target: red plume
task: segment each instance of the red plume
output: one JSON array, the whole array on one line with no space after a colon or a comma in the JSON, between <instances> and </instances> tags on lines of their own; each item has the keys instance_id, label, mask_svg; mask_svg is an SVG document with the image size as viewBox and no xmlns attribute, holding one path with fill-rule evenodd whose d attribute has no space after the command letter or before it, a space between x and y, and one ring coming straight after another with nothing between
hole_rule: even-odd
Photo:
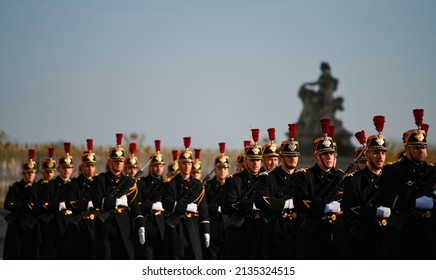
<instances>
[{"instance_id":1,"label":"red plume","mask_svg":"<svg viewBox=\"0 0 436 280\"><path fill-rule=\"evenodd\" d=\"M86 139L88 151L92 151L93 149L93 139Z\"/></svg>"},{"instance_id":2,"label":"red plume","mask_svg":"<svg viewBox=\"0 0 436 280\"><path fill-rule=\"evenodd\" d=\"M70 152L71 147L71 143L67 142L68 143L64 143L64 150L66 154L69 154Z\"/></svg>"},{"instance_id":3,"label":"red plume","mask_svg":"<svg viewBox=\"0 0 436 280\"><path fill-rule=\"evenodd\" d=\"M255 143L257 143L259 139L259 129L251 129L252 134L252 138Z\"/></svg>"},{"instance_id":4,"label":"red plume","mask_svg":"<svg viewBox=\"0 0 436 280\"><path fill-rule=\"evenodd\" d=\"M35 149L29 149L28 153L29 157L29 160L33 161L32 160L34 159L35 155Z\"/></svg>"},{"instance_id":5,"label":"red plume","mask_svg":"<svg viewBox=\"0 0 436 280\"><path fill-rule=\"evenodd\" d=\"M251 143L251 141L249 140L244 140L244 150L245 148L245 147L249 146Z\"/></svg>"},{"instance_id":6,"label":"red plume","mask_svg":"<svg viewBox=\"0 0 436 280\"><path fill-rule=\"evenodd\" d=\"M49 147L48 150L49 157L50 159L53 158L54 154L54 148L53 147Z\"/></svg>"},{"instance_id":7,"label":"red plume","mask_svg":"<svg viewBox=\"0 0 436 280\"><path fill-rule=\"evenodd\" d=\"M373 122L378 133L379 133L380 135L383 130L384 129L385 117L381 115L376 115L378 116L374 116L373 121Z\"/></svg>"},{"instance_id":8,"label":"red plume","mask_svg":"<svg viewBox=\"0 0 436 280\"><path fill-rule=\"evenodd\" d=\"M296 134L297 124L288 124L289 135L290 139L294 139Z\"/></svg>"},{"instance_id":9,"label":"red plume","mask_svg":"<svg viewBox=\"0 0 436 280\"><path fill-rule=\"evenodd\" d=\"M201 149L194 149L195 157L195 159L200 159L200 157Z\"/></svg>"},{"instance_id":10,"label":"red plume","mask_svg":"<svg viewBox=\"0 0 436 280\"><path fill-rule=\"evenodd\" d=\"M123 134L121 133L117 133L116 136L116 142L118 146L121 146L122 142L122 140Z\"/></svg>"},{"instance_id":11,"label":"red plume","mask_svg":"<svg viewBox=\"0 0 436 280\"><path fill-rule=\"evenodd\" d=\"M424 123L421 125L422 130L424 130L426 135L428 134L429 125Z\"/></svg>"},{"instance_id":12,"label":"red plume","mask_svg":"<svg viewBox=\"0 0 436 280\"><path fill-rule=\"evenodd\" d=\"M178 156L178 150L172 150L172 153L173 161L176 161Z\"/></svg>"},{"instance_id":13,"label":"red plume","mask_svg":"<svg viewBox=\"0 0 436 280\"><path fill-rule=\"evenodd\" d=\"M224 142L220 142L219 145L220 154L224 154L225 153L226 143Z\"/></svg>"},{"instance_id":14,"label":"red plume","mask_svg":"<svg viewBox=\"0 0 436 280\"><path fill-rule=\"evenodd\" d=\"M275 141L275 128L270 128L266 131L268 131L269 140L271 141Z\"/></svg>"},{"instance_id":15,"label":"red plume","mask_svg":"<svg viewBox=\"0 0 436 280\"><path fill-rule=\"evenodd\" d=\"M335 130L335 126L329 126L329 129L328 136L332 138L332 139L334 138Z\"/></svg>"},{"instance_id":16,"label":"red plume","mask_svg":"<svg viewBox=\"0 0 436 280\"><path fill-rule=\"evenodd\" d=\"M355 133L355 136L357 140L358 140L361 145L363 145L367 142L366 141L365 131L363 130L360 131Z\"/></svg>"},{"instance_id":17,"label":"red plume","mask_svg":"<svg viewBox=\"0 0 436 280\"><path fill-rule=\"evenodd\" d=\"M191 137L185 137L183 138L184 142L185 149L189 149L191 144Z\"/></svg>"},{"instance_id":18,"label":"red plume","mask_svg":"<svg viewBox=\"0 0 436 280\"><path fill-rule=\"evenodd\" d=\"M160 152L161 146L161 142L162 141L158 140L153 141L155 142L155 148L156 152Z\"/></svg>"},{"instance_id":19,"label":"red plume","mask_svg":"<svg viewBox=\"0 0 436 280\"><path fill-rule=\"evenodd\" d=\"M323 134L327 134L328 136L330 129L330 119L321 119L320 122L321 123L321 127Z\"/></svg>"},{"instance_id":20,"label":"red plume","mask_svg":"<svg viewBox=\"0 0 436 280\"><path fill-rule=\"evenodd\" d=\"M413 112L415 120L415 124L419 127L418 128L422 126L424 111L423 109L414 109Z\"/></svg>"},{"instance_id":21,"label":"red plume","mask_svg":"<svg viewBox=\"0 0 436 280\"><path fill-rule=\"evenodd\" d=\"M130 152L132 155L136 153L137 148L137 144L135 143L131 143L130 142L129 147Z\"/></svg>"}]
</instances>

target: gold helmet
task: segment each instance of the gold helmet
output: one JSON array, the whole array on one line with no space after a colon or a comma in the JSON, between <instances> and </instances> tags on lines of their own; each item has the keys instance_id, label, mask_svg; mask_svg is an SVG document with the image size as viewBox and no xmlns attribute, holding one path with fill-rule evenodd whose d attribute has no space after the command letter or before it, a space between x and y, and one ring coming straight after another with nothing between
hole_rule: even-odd
<instances>
[{"instance_id":1,"label":"gold helmet","mask_svg":"<svg viewBox=\"0 0 436 280\"><path fill-rule=\"evenodd\" d=\"M298 141L295 140L296 131L297 127L297 124L288 124L289 138L291 139L288 141L284 141L281 143L280 152L279 152L281 156L287 156L285 155L292 156L299 156L300 154L299 148L300 148Z\"/></svg>"},{"instance_id":2,"label":"gold helmet","mask_svg":"<svg viewBox=\"0 0 436 280\"><path fill-rule=\"evenodd\" d=\"M28 161L22 164L22 172L25 173L30 173L35 172L37 171L36 166L36 162L34 161L35 155L35 149L29 149L28 152Z\"/></svg>"},{"instance_id":3,"label":"gold helmet","mask_svg":"<svg viewBox=\"0 0 436 280\"><path fill-rule=\"evenodd\" d=\"M137 144L135 143L131 143L130 142L129 147L130 156L126 158L126 160L125 167L129 167L136 168L138 167L138 159L136 155L135 156L137 149Z\"/></svg>"},{"instance_id":4,"label":"gold helmet","mask_svg":"<svg viewBox=\"0 0 436 280\"><path fill-rule=\"evenodd\" d=\"M48 150L48 158L47 158L43 160L42 161L41 167L43 171L50 172L54 172L56 168L56 160L53 159L54 153L54 149L53 147L49 147Z\"/></svg>"},{"instance_id":5,"label":"gold helmet","mask_svg":"<svg viewBox=\"0 0 436 280\"><path fill-rule=\"evenodd\" d=\"M259 129L251 129L252 137L254 144L250 144L245 147L245 151L244 156L246 159L262 159L262 147L258 144L259 136Z\"/></svg>"},{"instance_id":6,"label":"gold helmet","mask_svg":"<svg viewBox=\"0 0 436 280\"><path fill-rule=\"evenodd\" d=\"M94 152L93 151L93 139L86 139L87 145L87 150L83 152L81 157L83 166L84 165L94 165L97 163L96 160L96 156Z\"/></svg>"},{"instance_id":7,"label":"gold helmet","mask_svg":"<svg viewBox=\"0 0 436 280\"><path fill-rule=\"evenodd\" d=\"M262 150L262 155L264 158L267 157L278 157L279 155L279 146L278 148L275 142L275 128L269 128L268 130L268 134L270 142L270 143L263 145Z\"/></svg>"},{"instance_id":8,"label":"gold helmet","mask_svg":"<svg viewBox=\"0 0 436 280\"><path fill-rule=\"evenodd\" d=\"M180 150L178 161L179 163L184 162L194 162L193 154L191 150L189 149L191 144L191 137L183 137L185 149L181 151Z\"/></svg>"},{"instance_id":9,"label":"gold helmet","mask_svg":"<svg viewBox=\"0 0 436 280\"><path fill-rule=\"evenodd\" d=\"M335 147L334 142L331 136L329 136L329 133L331 133L330 123L330 119L320 119L322 131L324 135L325 136L315 139L314 142L314 151L315 155L318 154L326 153L327 152L331 152L335 153L336 151Z\"/></svg>"},{"instance_id":10,"label":"gold helmet","mask_svg":"<svg viewBox=\"0 0 436 280\"><path fill-rule=\"evenodd\" d=\"M415 124L417 125L417 129L414 129L406 131L404 135L404 146L407 147L423 147L423 148L427 147L427 138L426 140L427 132L423 128L427 128L428 131L428 125L423 126L423 120L424 110L422 109L414 109L413 112L415 120Z\"/></svg>"},{"instance_id":11,"label":"gold helmet","mask_svg":"<svg viewBox=\"0 0 436 280\"><path fill-rule=\"evenodd\" d=\"M58 162L58 166L61 167L71 168L74 167L73 157L70 155L71 143L67 142L65 144L64 142L64 147L65 155L59 158Z\"/></svg>"},{"instance_id":12,"label":"gold helmet","mask_svg":"<svg viewBox=\"0 0 436 280\"><path fill-rule=\"evenodd\" d=\"M216 156L214 160L215 166L216 167L230 168L230 161L228 156L224 154L225 152L226 147L226 143L222 142L220 142L219 145L220 155Z\"/></svg>"},{"instance_id":13,"label":"gold helmet","mask_svg":"<svg viewBox=\"0 0 436 280\"><path fill-rule=\"evenodd\" d=\"M385 137L381 134L384 128L385 118L385 117L381 115L377 115L373 117L373 122L378 133L379 134L369 136L367 139L366 148L367 146L367 151L376 150L381 150L385 151L389 150L387 149Z\"/></svg>"},{"instance_id":14,"label":"gold helmet","mask_svg":"<svg viewBox=\"0 0 436 280\"><path fill-rule=\"evenodd\" d=\"M168 176L174 176L179 170L178 161L177 163L178 155L178 150L172 150L172 154L173 162L171 162L168 166Z\"/></svg>"},{"instance_id":15,"label":"gold helmet","mask_svg":"<svg viewBox=\"0 0 436 280\"><path fill-rule=\"evenodd\" d=\"M161 141L159 140L155 140L155 150L156 152L150 156L151 162L150 161L150 166L159 165L165 165L165 160L164 162L163 156L160 151L161 149Z\"/></svg>"},{"instance_id":16,"label":"gold helmet","mask_svg":"<svg viewBox=\"0 0 436 280\"><path fill-rule=\"evenodd\" d=\"M122 146L121 147L122 143L123 134L122 133L118 133L117 132L116 137L117 146L110 149L109 154L109 159L115 161L125 161L124 150Z\"/></svg>"},{"instance_id":17,"label":"gold helmet","mask_svg":"<svg viewBox=\"0 0 436 280\"><path fill-rule=\"evenodd\" d=\"M195 159L191 172L194 173L201 173L202 162L201 161L200 157L201 149L194 149Z\"/></svg>"}]
</instances>

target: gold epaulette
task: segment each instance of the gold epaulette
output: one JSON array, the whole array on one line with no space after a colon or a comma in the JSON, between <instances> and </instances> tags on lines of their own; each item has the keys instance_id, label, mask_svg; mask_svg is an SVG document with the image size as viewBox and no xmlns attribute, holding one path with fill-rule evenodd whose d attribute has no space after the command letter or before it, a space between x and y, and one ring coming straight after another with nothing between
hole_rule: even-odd
<instances>
[{"instance_id":1,"label":"gold epaulette","mask_svg":"<svg viewBox=\"0 0 436 280\"><path fill-rule=\"evenodd\" d=\"M344 178L351 176L354 176L354 173L357 171L352 171L354 172L349 172L344 174L343 177Z\"/></svg>"},{"instance_id":2,"label":"gold epaulette","mask_svg":"<svg viewBox=\"0 0 436 280\"><path fill-rule=\"evenodd\" d=\"M295 172L306 172L307 170L307 168L299 168L294 171Z\"/></svg>"},{"instance_id":3,"label":"gold epaulette","mask_svg":"<svg viewBox=\"0 0 436 280\"><path fill-rule=\"evenodd\" d=\"M174 177L175 176L170 176L172 177L169 177L165 179L164 178L164 183L167 183L171 181Z\"/></svg>"},{"instance_id":4,"label":"gold epaulette","mask_svg":"<svg viewBox=\"0 0 436 280\"><path fill-rule=\"evenodd\" d=\"M263 176L268 175L268 172L264 171L262 172L261 172L257 175L259 176Z\"/></svg>"}]
</instances>

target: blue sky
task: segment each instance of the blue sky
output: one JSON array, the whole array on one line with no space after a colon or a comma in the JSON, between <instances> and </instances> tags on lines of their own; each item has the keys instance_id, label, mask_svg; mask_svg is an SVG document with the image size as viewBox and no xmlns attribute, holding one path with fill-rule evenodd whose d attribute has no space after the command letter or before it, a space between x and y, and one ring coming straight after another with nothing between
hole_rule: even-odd
<instances>
[{"instance_id":1,"label":"blue sky","mask_svg":"<svg viewBox=\"0 0 436 280\"><path fill-rule=\"evenodd\" d=\"M192 136L192 148L218 148L218 142L226 142L229 149L239 149L249 136L250 128L259 128L262 138L267 136L267 128L276 127L278 141L282 141L288 124L297 122L302 109L302 103L298 96L298 90L302 83L317 80L321 61L328 61L339 84L335 97L343 96L345 110L336 114L350 133L364 129L367 135L376 133L371 119L376 115L386 115L384 134L390 141L400 141L403 131L415 128L412 109L424 108L424 122L430 125L428 141L436 144L436 97L436 1L373 0L367 1L260 1L253 0L219 1L10 1L0 0L0 112L1 126L9 140L30 143L68 141L81 146L87 138L93 138L95 144L114 145L116 132L144 134L147 145L153 145L155 139L161 139L163 147L182 148L184 136Z\"/></svg>"}]
</instances>

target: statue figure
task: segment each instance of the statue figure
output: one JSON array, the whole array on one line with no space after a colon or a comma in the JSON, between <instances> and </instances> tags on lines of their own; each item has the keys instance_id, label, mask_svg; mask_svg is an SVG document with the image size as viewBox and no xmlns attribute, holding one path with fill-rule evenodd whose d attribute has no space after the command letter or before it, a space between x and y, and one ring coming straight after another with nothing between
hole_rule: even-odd
<instances>
[{"instance_id":1,"label":"statue figure","mask_svg":"<svg viewBox=\"0 0 436 280\"><path fill-rule=\"evenodd\" d=\"M353 150L349 139L352 134L343 128L342 121L336 118L335 115L336 111L340 110L340 111L344 110L343 103L344 99L341 97L335 97L333 96L338 87L339 80L331 75L331 68L327 62L321 62L321 74L317 81L303 83L299 90L298 94L303 103L303 109L297 123L298 127L299 135L306 139L310 148L312 145L313 137L317 136L321 130L320 123L320 119L325 118L330 119L335 128L336 140L342 143L343 150L346 154L348 149Z\"/></svg>"}]
</instances>

